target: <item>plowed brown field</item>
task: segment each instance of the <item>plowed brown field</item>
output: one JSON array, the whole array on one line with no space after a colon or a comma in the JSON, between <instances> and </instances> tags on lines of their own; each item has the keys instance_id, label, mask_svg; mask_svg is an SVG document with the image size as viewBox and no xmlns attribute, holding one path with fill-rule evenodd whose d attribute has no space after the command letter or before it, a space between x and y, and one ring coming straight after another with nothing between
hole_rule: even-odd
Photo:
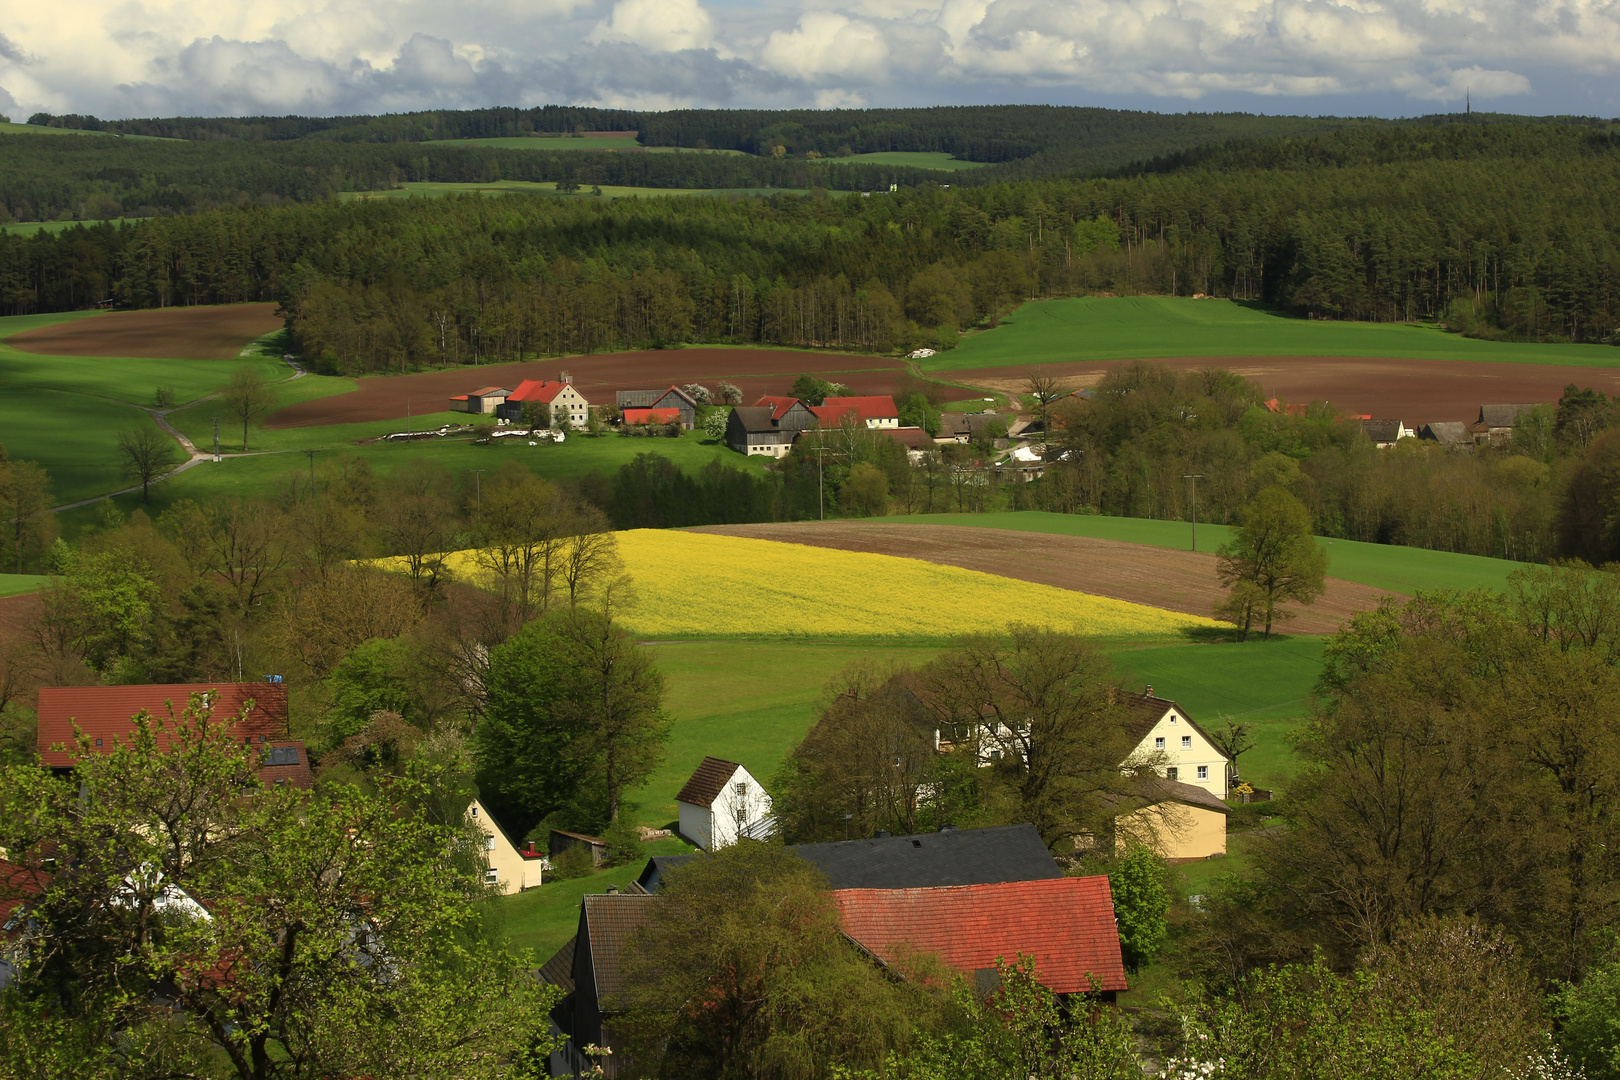
<instances>
[{"instance_id":1,"label":"plowed brown field","mask_svg":"<svg viewBox=\"0 0 1620 1080\"><path fill-rule=\"evenodd\" d=\"M1113 541L983 528L924 524L842 521L713 526L691 530L919 559L1206 617L1225 593L1216 579L1215 556ZM1292 605L1298 616L1280 625L1290 633L1333 634L1354 612L1374 608L1387 591L1330 577L1325 595L1309 608ZM919 617L948 629L950 613L928 611L926 598L919 598Z\"/></svg>"},{"instance_id":2,"label":"plowed brown field","mask_svg":"<svg viewBox=\"0 0 1620 1080\"><path fill-rule=\"evenodd\" d=\"M174 308L109 313L28 331L8 338L6 345L31 353L56 356L125 357L167 359L230 359L236 357L245 344L281 328L284 322L274 314L276 304L258 303L209 307Z\"/></svg>"},{"instance_id":3,"label":"plowed brown field","mask_svg":"<svg viewBox=\"0 0 1620 1080\"><path fill-rule=\"evenodd\" d=\"M449 398L489 385L513 388L524 379L554 379L567 370L581 393L593 404L612 403L618 390L649 389L696 382L710 387L723 378L741 387L747 403L766 393L785 394L798 374L809 373L847 384L856 394L887 394L904 367L894 358L777 350L689 348L678 350L628 352L469 368L412 375L358 379L355 391L289 406L273 415L266 426L273 429L392 419L445 411Z\"/></svg>"},{"instance_id":4,"label":"plowed brown field","mask_svg":"<svg viewBox=\"0 0 1620 1080\"><path fill-rule=\"evenodd\" d=\"M1425 361L1367 358L1291 357L1229 357L1147 360L1179 371L1219 366L1256 382L1266 394L1291 402L1326 401L1342 412L1402 420L1413 426L1440 421L1476 421L1480 404L1557 402L1565 385L1590 386L1613 394L1620 390L1620 354L1616 352L1616 369L1471 361ZM1009 393L1021 393L1026 381L1025 371L1005 367L937 372L941 378ZM1069 389L1096 385L1108 369L1124 361L1040 365L1040 373L1059 376Z\"/></svg>"}]
</instances>

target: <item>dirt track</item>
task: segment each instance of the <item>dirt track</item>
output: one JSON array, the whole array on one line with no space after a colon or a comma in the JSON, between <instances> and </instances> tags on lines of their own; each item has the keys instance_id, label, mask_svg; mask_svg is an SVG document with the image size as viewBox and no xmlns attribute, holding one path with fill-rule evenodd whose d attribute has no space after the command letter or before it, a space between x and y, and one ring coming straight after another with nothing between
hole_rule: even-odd
<instances>
[{"instance_id":1,"label":"dirt track","mask_svg":"<svg viewBox=\"0 0 1620 1080\"><path fill-rule=\"evenodd\" d=\"M1188 614L1207 616L1224 593L1215 576L1215 556L1113 541L967 526L842 521L700 527L690 530L914 558L1129 601ZM1374 608L1387 591L1330 577L1326 594L1310 608L1297 608L1298 616L1281 627L1293 633L1333 634L1353 612Z\"/></svg>"},{"instance_id":2,"label":"dirt track","mask_svg":"<svg viewBox=\"0 0 1620 1080\"><path fill-rule=\"evenodd\" d=\"M258 303L210 307L176 308L109 313L32 330L7 338L6 345L40 355L177 359L235 359L244 345L259 337L282 328L284 321L275 315L276 304Z\"/></svg>"},{"instance_id":3,"label":"dirt track","mask_svg":"<svg viewBox=\"0 0 1620 1080\"><path fill-rule=\"evenodd\" d=\"M800 373L811 373L849 385L855 393L890 394L897 376L904 370L900 360L885 357L758 349L687 348L679 350L627 352L511 364L479 366L413 375L358 379L356 391L294 405L273 414L266 426L273 429L401 418L409 411L416 415L446 411L448 398L491 384L511 389L522 379L556 379L561 371L568 371L582 394L593 403L611 403L617 390L649 389L699 381L712 389L723 378L740 386L748 403L767 393L783 394Z\"/></svg>"},{"instance_id":4,"label":"dirt track","mask_svg":"<svg viewBox=\"0 0 1620 1080\"><path fill-rule=\"evenodd\" d=\"M1567 384L1590 386L1612 394L1620 390L1620 352L1616 350L1616 368L1573 367L1494 362L1312 357L1220 357L1143 361L1181 370L1220 366L1257 382L1265 393L1292 402L1326 401L1343 412L1402 420L1413 426L1439 421L1476 421L1480 404L1556 402ZM1025 385L1026 371L1017 367L935 372L938 377L1008 393L1019 393ZM1040 365L1040 372L1059 375L1070 388L1096 386L1107 369L1127 361Z\"/></svg>"}]
</instances>

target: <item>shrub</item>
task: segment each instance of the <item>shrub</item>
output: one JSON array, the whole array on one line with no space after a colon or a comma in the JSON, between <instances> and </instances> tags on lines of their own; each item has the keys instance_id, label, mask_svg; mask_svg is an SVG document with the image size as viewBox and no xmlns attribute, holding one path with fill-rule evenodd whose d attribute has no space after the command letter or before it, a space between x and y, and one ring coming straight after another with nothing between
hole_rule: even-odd
<instances>
[{"instance_id":1,"label":"shrub","mask_svg":"<svg viewBox=\"0 0 1620 1080\"><path fill-rule=\"evenodd\" d=\"M586 876L595 869L591 847L583 844L572 844L550 859L554 874L560 879L574 879Z\"/></svg>"}]
</instances>

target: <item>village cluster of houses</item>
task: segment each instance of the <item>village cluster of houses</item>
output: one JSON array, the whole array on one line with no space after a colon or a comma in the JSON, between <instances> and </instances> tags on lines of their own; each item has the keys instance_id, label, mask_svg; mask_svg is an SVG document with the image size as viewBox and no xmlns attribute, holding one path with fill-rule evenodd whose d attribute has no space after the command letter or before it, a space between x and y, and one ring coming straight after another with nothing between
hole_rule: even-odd
<instances>
[{"instance_id":1,"label":"village cluster of houses","mask_svg":"<svg viewBox=\"0 0 1620 1080\"><path fill-rule=\"evenodd\" d=\"M994 987L996 958L1032 955L1040 982L1059 995L1101 992L1106 998L1127 987L1107 877L1069 877L1031 824L903 836L886 835L792 848L825 872L850 942L886 964L908 951L932 952L986 993ZM1075 841L1076 850L1147 841L1169 861L1191 861L1225 854L1229 761L1181 705L1155 695L1151 686L1121 702L1132 749L1121 768L1150 763L1131 795L1118 797L1112 834ZM59 773L71 773L78 756L75 725L94 753L107 753L133 734L135 714L167 715L169 705L202 693L216 717L229 717L228 735L254 750L261 780L309 788L314 782L303 743L290 737L287 692L280 682L259 683L45 688L40 693L38 743L43 765ZM566 994L551 1016L557 1030L571 1037L551 1062L554 1075L587 1075L596 1065L616 1076L613 1058L588 1062L578 1048L613 1044L612 998L624 988L626 951L656 909L650 903L667 874L694 856L651 857L630 886L582 898L576 934L538 973ZM740 763L706 756L677 795L680 833L698 849L713 851L747 839L770 839L776 831L772 800L762 784ZM476 798L466 812L484 836L485 884L499 893L513 894L549 881L554 856L581 845L600 863L608 845L596 836L554 829L544 852L535 841L514 841Z\"/></svg>"},{"instance_id":2,"label":"village cluster of houses","mask_svg":"<svg viewBox=\"0 0 1620 1080\"><path fill-rule=\"evenodd\" d=\"M1460 421L1433 422L1414 427L1399 419L1376 418L1368 414L1354 415L1370 439L1379 450L1394 447L1400 440L1414 438L1433 442L1449 448L1465 448L1481 445L1500 444L1509 440L1522 415L1537 406L1536 402L1508 404L1480 405L1477 418L1474 422ZM1303 416L1310 406L1304 403L1284 403L1273 397L1264 404L1270 411Z\"/></svg>"}]
</instances>

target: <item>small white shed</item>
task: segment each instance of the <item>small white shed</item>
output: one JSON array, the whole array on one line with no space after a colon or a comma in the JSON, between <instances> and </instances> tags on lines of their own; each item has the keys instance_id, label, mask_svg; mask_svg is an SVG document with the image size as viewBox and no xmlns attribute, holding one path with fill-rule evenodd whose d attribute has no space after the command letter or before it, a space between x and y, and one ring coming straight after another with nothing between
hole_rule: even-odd
<instances>
[{"instance_id":1,"label":"small white shed","mask_svg":"<svg viewBox=\"0 0 1620 1080\"><path fill-rule=\"evenodd\" d=\"M711 851L735 843L739 838L766 839L776 834L771 798L755 778L741 764L707 756L677 795L680 833L700 848Z\"/></svg>"}]
</instances>

